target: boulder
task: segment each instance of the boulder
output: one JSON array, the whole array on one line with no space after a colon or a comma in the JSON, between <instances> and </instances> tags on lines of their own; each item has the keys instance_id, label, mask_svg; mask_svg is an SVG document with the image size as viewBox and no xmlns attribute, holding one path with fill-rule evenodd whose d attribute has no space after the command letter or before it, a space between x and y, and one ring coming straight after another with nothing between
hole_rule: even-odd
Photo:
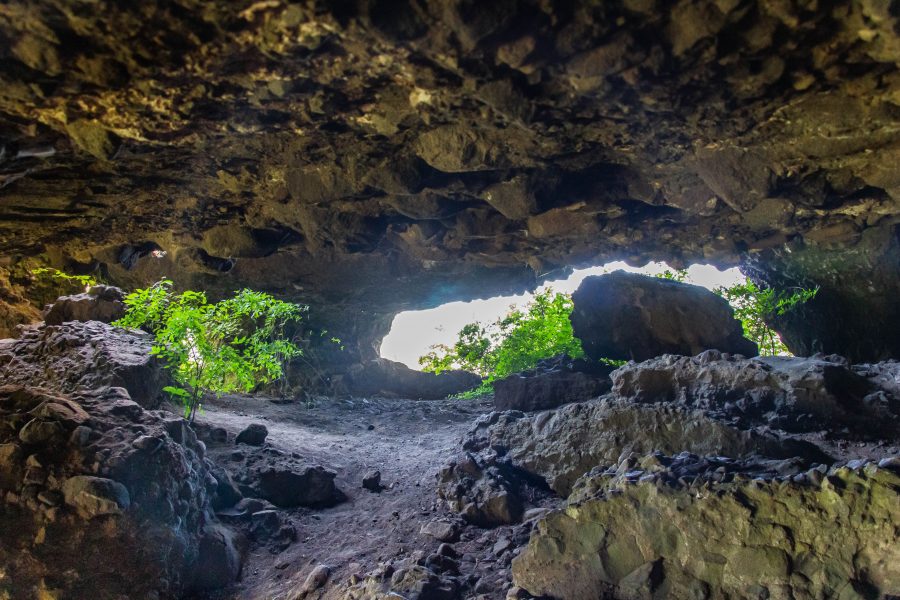
<instances>
[{"instance_id":1,"label":"boulder","mask_svg":"<svg viewBox=\"0 0 900 600\"><path fill-rule=\"evenodd\" d=\"M734 318L732 309L726 301L704 288L664 279L617 271L610 274L586 278L573 295L574 308L570 317L575 336L581 340L585 353L595 360L603 358L642 361L664 354L695 355L709 349L749 356L757 355L757 345L743 337L741 323Z\"/></svg>"},{"instance_id":2,"label":"boulder","mask_svg":"<svg viewBox=\"0 0 900 600\"><path fill-rule=\"evenodd\" d=\"M203 445L193 436L170 425L177 420L167 413L142 409L123 388L84 389L68 394L13 384L0 387L0 471L0 529L5 533L0 549L0 565L15 565L15 577L0 581L0 595L26 598L45 583L67 598L180 597L233 582L241 565L233 534L214 518L212 502L218 492L212 464L205 458Z\"/></svg>"},{"instance_id":3,"label":"boulder","mask_svg":"<svg viewBox=\"0 0 900 600\"><path fill-rule=\"evenodd\" d=\"M55 390L66 393L82 389L88 390L109 387L121 387L128 391L129 398L145 408L156 408L164 398L162 388L168 383L168 375L158 360L150 355L152 340L150 335L140 331L120 329L98 321L71 321L58 325L38 325L24 329L19 339L0 340L0 381Z\"/></svg>"},{"instance_id":4,"label":"boulder","mask_svg":"<svg viewBox=\"0 0 900 600\"><path fill-rule=\"evenodd\" d=\"M597 397L609 391L611 384L609 375L615 368L592 361L571 359L564 355L539 361L534 369L514 374L494 382L494 405L497 410L515 410L528 411L543 410L560 406L567 403L582 401Z\"/></svg>"},{"instance_id":5,"label":"boulder","mask_svg":"<svg viewBox=\"0 0 900 600\"><path fill-rule=\"evenodd\" d=\"M438 474L438 494L452 510L458 513L469 523L483 527L494 527L516 523L521 519L524 511L523 497L536 498L546 494L546 486L539 483L525 471L516 467L507 459L500 459L489 453L485 456L476 456L467 453L448 463Z\"/></svg>"},{"instance_id":6,"label":"boulder","mask_svg":"<svg viewBox=\"0 0 900 600\"><path fill-rule=\"evenodd\" d=\"M235 442L237 444L245 444L255 446L262 446L265 442L268 432L267 428L263 424L254 423L249 425L237 435Z\"/></svg>"},{"instance_id":7,"label":"boulder","mask_svg":"<svg viewBox=\"0 0 900 600\"><path fill-rule=\"evenodd\" d=\"M374 470L367 473L362 480L362 487L372 492L380 492L382 489L381 478L381 474L379 470Z\"/></svg>"},{"instance_id":8,"label":"boulder","mask_svg":"<svg viewBox=\"0 0 900 600\"><path fill-rule=\"evenodd\" d=\"M320 466L313 466L307 465L299 468L292 468L274 467L266 468L259 473L256 488L259 496L280 507L312 506L329 504L334 501L337 495L337 489L334 484L335 473Z\"/></svg>"},{"instance_id":9,"label":"boulder","mask_svg":"<svg viewBox=\"0 0 900 600\"><path fill-rule=\"evenodd\" d=\"M776 476L769 465L684 455L677 457L645 457L658 466L648 471L621 466L591 473L577 485L566 509L552 512L538 523L527 547L512 563L513 582L535 596L546 595L563 600L578 600L601 595L612 598L793 598L892 597L900 592L900 547L896 542L896 524L900 518L900 472L870 463L815 469L789 477Z\"/></svg>"},{"instance_id":10,"label":"boulder","mask_svg":"<svg viewBox=\"0 0 900 600\"><path fill-rule=\"evenodd\" d=\"M439 374L428 373L413 370L401 363L379 358L357 365L348 372L343 379L347 392L354 395L377 395L388 397L418 399L439 399L477 387L481 382L481 377L465 371L450 371Z\"/></svg>"},{"instance_id":11,"label":"boulder","mask_svg":"<svg viewBox=\"0 0 900 600\"><path fill-rule=\"evenodd\" d=\"M87 292L58 298L54 303L48 306L44 313L44 322L49 325L58 325L70 321L97 321L109 323L125 316L125 306L123 302L125 294L121 289L113 286L96 285L89 288Z\"/></svg>"}]
</instances>

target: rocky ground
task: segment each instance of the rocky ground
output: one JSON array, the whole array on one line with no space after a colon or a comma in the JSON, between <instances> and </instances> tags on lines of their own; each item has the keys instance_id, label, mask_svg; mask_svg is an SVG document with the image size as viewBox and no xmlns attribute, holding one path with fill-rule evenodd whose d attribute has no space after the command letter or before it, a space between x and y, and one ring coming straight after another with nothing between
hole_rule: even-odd
<instances>
[{"instance_id":1,"label":"rocky ground","mask_svg":"<svg viewBox=\"0 0 900 600\"><path fill-rule=\"evenodd\" d=\"M199 421L201 430L220 427L228 432L227 442L208 443L209 453L219 464L227 464L235 452L246 454L254 449L246 444L235 444L234 437L251 423L263 423L269 431L265 447L273 453L293 454L337 472L335 483L347 498L331 508L299 508L280 511L297 532L296 542L282 549L263 542L249 552L240 582L215 597L285 599L297 597L308 575L320 564L329 567L329 578L316 597L329 598L352 597L351 581L363 584L367 573L403 568L440 553L447 574L460 573L442 584L485 593L484 598L504 598L508 587L511 550L527 541L522 525L486 530L466 525L440 502L435 492L437 471L454 455L462 436L478 416L491 409L488 401L423 401L369 398L341 399L323 398L312 407L303 403L279 404L276 399L259 396L228 396L207 405ZM363 478L373 471L380 471L382 489L378 493L363 488ZM437 521L451 526L429 525Z\"/></svg>"}]
</instances>

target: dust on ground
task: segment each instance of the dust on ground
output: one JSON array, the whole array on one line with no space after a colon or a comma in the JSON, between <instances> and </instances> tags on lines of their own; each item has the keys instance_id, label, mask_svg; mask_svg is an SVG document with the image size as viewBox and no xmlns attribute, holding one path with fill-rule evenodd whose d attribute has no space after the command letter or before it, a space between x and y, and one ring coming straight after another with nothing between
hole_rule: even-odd
<instances>
[{"instance_id":1,"label":"dust on ground","mask_svg":"<svg viewBox=\"0 0 900 600\"><path fill-rule=\"evenodd\" d=\"M199 421L229 430L229 443L209 446L213 460L223 460L225 454L234 450L233 436L252 423L262 423L269 429L267 443L282 452L299 454L310 463L318 464L337 472L335 483L347 500L331 508L317 509L298 508L285 511L298 530L298 541L279 553L264 547L251 548L244 564L241 582L216 598L287 600L315 566L325 564L332 570L328 583L322 590L320 598L341 598L351 574L368 572L381 563L397 561L418 552L433 553L441 543L419 532L423 525L437 518L456 519L440 502L436 493L437 471L458 452L460 439L477 417L493 409L489 400L448 400L428 401L374 398L321 399L313 407L301 402L282 404L275 399L258 396L226 396L206 405ZM487 597L503 598L508 584L508 561L497 561L489 550L497 540L512 533L501 528L487 531L467 526L456 549L462 554L461 571L468 571L474 584L480 578ZM362 478L373 469L381 472L382 491L376 494L362 487Z\"/></svg>"}]
</instances>

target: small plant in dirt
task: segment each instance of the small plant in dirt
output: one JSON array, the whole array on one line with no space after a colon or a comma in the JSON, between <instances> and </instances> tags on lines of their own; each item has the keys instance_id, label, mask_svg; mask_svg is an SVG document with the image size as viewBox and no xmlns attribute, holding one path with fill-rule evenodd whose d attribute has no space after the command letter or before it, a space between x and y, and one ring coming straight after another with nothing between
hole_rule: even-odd
<instances>
[{"instance_id":1,"label":"small plant in dirt","mask_svg":"<svg viewBox=\"0 0 900 600\"><path fill-rule=\"evenodd\" d=\"M729 287L717 287L714 292L724 298L734 309L734 314L742 323L745 337L756 343L761 356L790 355L789 351L777 333L768 324L774 317L783 315L813 298L818 293L818 287L812 289L794 288L787 290L778 290L771 288L761 288L749 279Z\"/></svg>"},{"instance_id":2,"label":"small plant in dirt","mask_svg":"<svg viewBox=\"0 0 900 600\"><path fill-rule=\"evenodd\" d=\"M521 309L514 307L503 317L487 325L478 322L467 324L459 331L456 343L452 346L440 344L432 347L427 354L418 360L424 371L436 373L451 369L464 369L481 375L485 380L480 387L456 396L462 398L472 398L492 392L492 382L513 373L533 368L539 360L564 353L573 358L579 358L584 356L580 341L574 337L569 317L573 307L571 295L556 292L549 288L537 295Z\"/></svg>"},{"instance_id":3,"label":"small plant in dirt","mask_svg":"<svg viewBox=\"0 0 900 600\"><path fill-rule=\"evenodd\" d=\"M303 307L278 300L265 293L246 289L239 291L231 298L214 303L208 303L205 293L196 291L172 292L172 281L164 279L149 287L132 292L125 297L126 315L113 324L119 327L144 329L154 336L151 353L163 359L177 385L164 388L172 397L182 401L184 417L192 422L205 393L219 394L237 391L250 392L259 384L272 382L282 376L284 362L302 353L297 344L285 338L284 328L288 323L301 320Z\"/></svg>"}]
</instances>

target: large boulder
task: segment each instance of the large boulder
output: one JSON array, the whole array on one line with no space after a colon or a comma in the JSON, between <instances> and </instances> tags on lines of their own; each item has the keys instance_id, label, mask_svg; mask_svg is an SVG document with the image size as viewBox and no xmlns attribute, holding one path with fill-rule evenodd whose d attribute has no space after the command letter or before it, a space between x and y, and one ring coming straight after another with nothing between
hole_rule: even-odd
<instances>
[{"instance_id":1,"label":"large boulder","mask_svg":"<svg viewBox=\"0 0 900 600\"><path fill-rule=\"evenodd\" d=\"M896 525L900 517L900 477L895 460L816 469L786 477L777 475L770 466L713 457L681 456L675 457L650 456L638 461L643 466L615 465L604 472L596 471L581 480L565 509L552 512L539 522L526 549L512 563L513 582L535 596L547 595L562 600L602 597L615 598L889 598L900 594L900 546L896 542Z\"/></svg>"},{"instance_id":2,"label":"large boulder","mask_svg":"<svg viewBox=\"0 0 900 600\"><path fill-rule=\"evenodd\" d=\"M517 410L528 411L543 410L560 406L567 403L586 400L597 397L609 391L611 384L609 374L613 371L613 367L592 361L571 359L564 355L538 361L534 369L514 374L494 382L494 405L497 410Z\"/></svg>"},{"instance_id":3,"label":"large boulder","mask_svg":"<svg viewBox=\"0 0 900 600\"><path fill-rule=\"evenodd\" d=\"M169 378L159 361L150 355L152 339L147 333L119 328L97 321L70 321L59 325L42 324L24 329L19 339L0 340L0 380L9 383L52 388L66 393L81 389L94 389L111 386L126 388L131 399L146 408L156 408L164 398L162 390Z\"/></svg>"},{"instance_id":4,"label":"large boulder","mask_svg":"<svg viewBox=\"0 0 900 600\"><path fill-rule=\"evenodd\" d=\"M355 366L344 376L343 381L347 392L354 395L378 395L386 397L417 399L439 399L477 387L481 382L481 378L472 373L464 371L450 371L439 374L415 371L400 363L386 359L378 358Z\"/></svg>"},{"instance_id":5,"label":"large boulder","mask_svg":"<svg viewBox=\"0 0 900 600\"><path fill-rule=\"evenodd\" d=\"M585 353L595 360L603 358L642 361L664 354L695 355L709 349L749 356L757 355L757 345L743 337L741 323L734 318L732 308L725 300L704 288L664 279L617 271L610 274L586 278L573 295L574 308L570 317L575 336L581 340Z\"/></svg>"},{"instance_id":6,"label":"large boulder","mask_svg":"<svg viewBox=\"0 0 900 600\"><path fill-rule=\"evenodd\" d=\"M181 597L192 592L225 586L236 579L241 566L240 538L217 522L212 510L219 489L203 445L183 419L161 411L147 411L131 399L124 388L84 390L69 394L18 385L0 386L0 525L3 534L0 550L0 564L14 576L0 579L0 597L124 598ZM43 432L38 437L26 432L30 430Z\"/></svg>"},{"instance_id":7,"label":"large boulder","mask_svg":"<svg viewBox=\"0 0 900 600\"><path fill-rule=\"evenodd\" d=\"M44 314L44 322L49 325L58 325L70 321L98 321L109 323L125 316L125 306L123 302L125 294L121 289L113 286L96 285L91 287L84 293L60 297L52 304L48 306Z\"/></svg>"}]
</instances>

